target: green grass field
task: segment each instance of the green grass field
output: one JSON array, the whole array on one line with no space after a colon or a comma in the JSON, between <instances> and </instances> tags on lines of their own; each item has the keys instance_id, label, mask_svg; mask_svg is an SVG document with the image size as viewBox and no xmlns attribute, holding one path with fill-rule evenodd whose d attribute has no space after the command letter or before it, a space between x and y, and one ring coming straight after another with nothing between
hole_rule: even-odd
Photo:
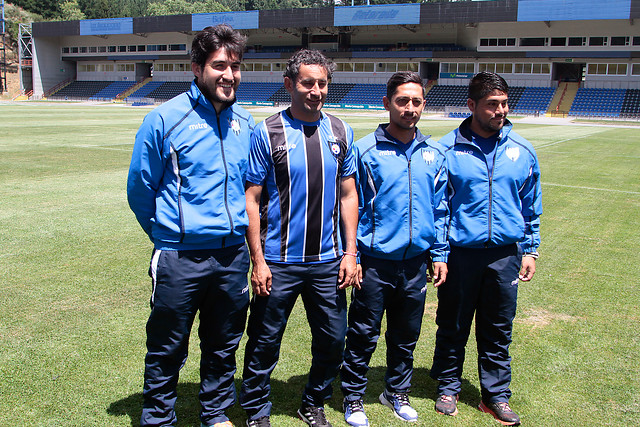
<instances>
[{"instance_id":1,"label":"green grass field","mask_svg":"<svg viewBox=\"0 0 640 427\"><path fill-rule=\"evenodd\" d=\"M151 245L126 206L125 181L135 133L148 109L114 106L7 104L0 106L0 426L126 426L139 424L145 335L150 283L147 273ZM533 282L521 283L513 346L512 405L527 426L573 425L577 426L640 425L640 250L640 132L632 128L579 125L518 124L515 129L536 146L542 169L543 205L541 258ZM412 401L420 415L419 425L454 426L498 426L490 416L475 410L480 398L473 337L469 344L458 417L439 416L433 411L435 384L429 377L435 334L436 292L428 291L422 336L417 350ZM295 416L309 363L309 332L301 305L296 307L283 342L281 358L273 376L273 425L278 426L302 426ZM199 426L197 401L199 354L196 336L192 337L191 356L182 371L177 409L180 426ZM366 409L373 426L402 425L376 399L383 385L385 346L382 338L372 363ZM384 113L366 115L338 112L354 129L359 139L386 119ZM424 133L440 138L459 123L425 117L419 126ZM326 408L334 426L343 425L340 394L338 388ZM236 425L244 425L244 413L236 406L229 414ZM244 344L238 354L238 366L242 366ZM255 111L257 122L267 113Z\"/></svg>"}]
</instances>

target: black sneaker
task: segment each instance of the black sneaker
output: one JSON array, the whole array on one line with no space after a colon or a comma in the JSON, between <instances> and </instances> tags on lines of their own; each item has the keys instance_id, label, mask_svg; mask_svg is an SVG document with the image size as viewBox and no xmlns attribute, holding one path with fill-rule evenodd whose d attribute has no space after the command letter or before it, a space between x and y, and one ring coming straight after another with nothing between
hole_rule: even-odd
<instances>
[{"instance_id":1,"label":"black sneaker","mask_svg":"<svg viewBox=\"0 0 640 427\"><path fill-rule=\"evenodd\" d=\"M458 414L457 403L458 399L458 395L443 395L445 394L439 396L435 403L435 409L437 413L445 415L454 416Z\"/></svg>"},{"instance_id":2,"label":"black sneaker","mask_svg":"<svg viewBox=\"0 0 640 427\"><path fill-rule=\"evenodd\" d=\"M262 417L252 420L247 420L247 423L246 423L248 427L271 427L270 421L270 417L268 416L262 416Z\"/></svg>"},{"instance_id":3,"label":"black sneaker","mask_svg":"<svg viewBox=\"0 0 640 427\"><path fill-rule=\"evenodd\" d=\"M324 408L321 407L311 406L300 408L297 412L298 416L308 425L314 427L333 427L327 420L324 412Z\"/></svg>"},{"instance_id":4,"label":"black sneaker","mask_svg":"<svg viewBox=\"0 0 640 427\"><path fill-rule=\"evenodd\" d=\"M477 408L482 412L489 413L499 422L504 425L520 425L520 419L518 415L512 410L507 402L498 402L486 403L482 401Z\"/></svg>"}]
</instances>

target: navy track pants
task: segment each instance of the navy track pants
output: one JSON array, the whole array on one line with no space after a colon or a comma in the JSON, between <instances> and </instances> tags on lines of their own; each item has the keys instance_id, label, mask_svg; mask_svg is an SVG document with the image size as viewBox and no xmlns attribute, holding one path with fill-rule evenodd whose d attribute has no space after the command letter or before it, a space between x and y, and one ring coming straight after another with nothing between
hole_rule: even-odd
<instances>
[{"instance_id":1,"label":"navy track pants","mask_svg":"<svg viewBox=\"0 0 640 427\"><path fill-rule=\"evenodd\" d=\"M409 391L413 372L413 355L420 333L425 304L427 285L427 253L417 257L401 261L393 261L365 255L361 255L361 264L363 271L363 282L360 290L354 289L348 315L348 328L343 366L341 370L341 388L345 399L350 401L360 399L364 396L367 384L366 376L369 369L369 364L380 334L382 318L385 311L387 315L387 330L385 336L387 347L387 369L385 377L385 385L388 392L395 393Z\"/></svg>"},{"instance_id":2,"label":"navy track pants","mask_svg":"<svg viewBox=\"0 0 640 427\"><path fill-rule=\"evenodd\" d=\"M302 405L323 407L324 403L332 394L331 383L337 375L342 359L346 329L346 291L338 289L337 278L340 263L340 259L326 263L308 264L284 264L268 263L272 273L272 287L270 295L265 297L255 296L252 299L247 331L248 339L245 351L243 379L239 400L251 420L270 415L271 411L270 392L270 377L278 361L281 342L289 316L299 295L302 297L312 336L312 361L307 383L302 398Z\"/></svg>"},{"instance_id":3,"label":"navy track pants","mask_svg":"<svg viewBox=\"0 0 640 427\"><path fill-rule=\"evenodd\" d=\"M438 288L437 331L433 365L430 376L439 382L438 394L455 395L460 392L466 345L474 315L476 320L476 336L478 355L478 367L482 398L486 403L495 402L508 402L511 395L509 387L511 380L511 371L509 349L512 339L512 327L517 304L518 277L521 264L522 252L517 244L483 249L452 247L448 262L448 274L446 282Z\"/></svg>"},{"instance_id":4,"label":"navy track pants","mask_svg":"<svg viewBox=\"0 0 640 427\"><path fill-rule=\"evenodd\" d=\"M233 380L236 369L235 354L244 330L249 302L248 276L249 260L247 247L243 244L227 248L210 250L174 251L154 251L150 272L153 280L153 290L151 300L151 311L147 324L147 353L145 361L144 387L143 392L144 400L141 422L142 426L159 426L176 425L176 416L174 411L179 373L187 358L189 337L196 312L200 312L199 334L201 353L200 374L201 380L199 396L201 404L201 421L206 425L226 421L225 410L235 403L236 393Z\"/></svg>"}]
</instances>

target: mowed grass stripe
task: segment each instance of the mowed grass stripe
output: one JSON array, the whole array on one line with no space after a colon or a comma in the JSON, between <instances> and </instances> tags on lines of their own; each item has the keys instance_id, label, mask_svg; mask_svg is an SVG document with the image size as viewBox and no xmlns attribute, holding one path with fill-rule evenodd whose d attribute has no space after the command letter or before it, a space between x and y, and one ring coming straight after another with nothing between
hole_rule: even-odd
<instances>
[{"instance_id":1,"label":"mowed grass stripe","mask_svg":"<svg viewBox=\"0 0 640 427\"><path fill-rule=\"evenodd\" d=\"M579 186L567 185L542 181L542 186L551 186L562 187L581 190L596 191L612 192L628 194L636 195L640 195L640 192L632 191L618 190L614 189L600 188L589 187Z\"/></svg>"}]
</instances>

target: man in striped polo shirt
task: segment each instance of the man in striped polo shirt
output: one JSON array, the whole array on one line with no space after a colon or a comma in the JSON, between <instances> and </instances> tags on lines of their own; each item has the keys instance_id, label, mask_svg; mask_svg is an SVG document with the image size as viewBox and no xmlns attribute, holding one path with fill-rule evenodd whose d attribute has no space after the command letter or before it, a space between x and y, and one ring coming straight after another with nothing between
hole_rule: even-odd
<instances>
[{"instance_id":1,"label":"man in striped polo shirt","mask_svg":"<svg viewBox=\"0 0 640 427\"><path fill-rule=\"evenodd\" d=\"M247 238L253 264L251 279L254 294L247 331L248 339L245 352L243 380L239 401L248 415L247 426L270 426L269 378L278 360L280 345L287 321L298 296L302 296L312 335L312 363L298 414L303 421L316 427L332 425L326 420L323 408L324 400L332 395L331 383L337 374L341 363L347 324L346 286L356 285L356 232L358 216L358 198L355 183L355 161L352 150L353 131L345 122L321 111L327 95L329 82L336 65L317 51L301 50L292 56L284 73L284 84L291 97L291 107L276 114L256 126L250 150L246 194L249 223Z\"/></svg>"}]
</instances>

